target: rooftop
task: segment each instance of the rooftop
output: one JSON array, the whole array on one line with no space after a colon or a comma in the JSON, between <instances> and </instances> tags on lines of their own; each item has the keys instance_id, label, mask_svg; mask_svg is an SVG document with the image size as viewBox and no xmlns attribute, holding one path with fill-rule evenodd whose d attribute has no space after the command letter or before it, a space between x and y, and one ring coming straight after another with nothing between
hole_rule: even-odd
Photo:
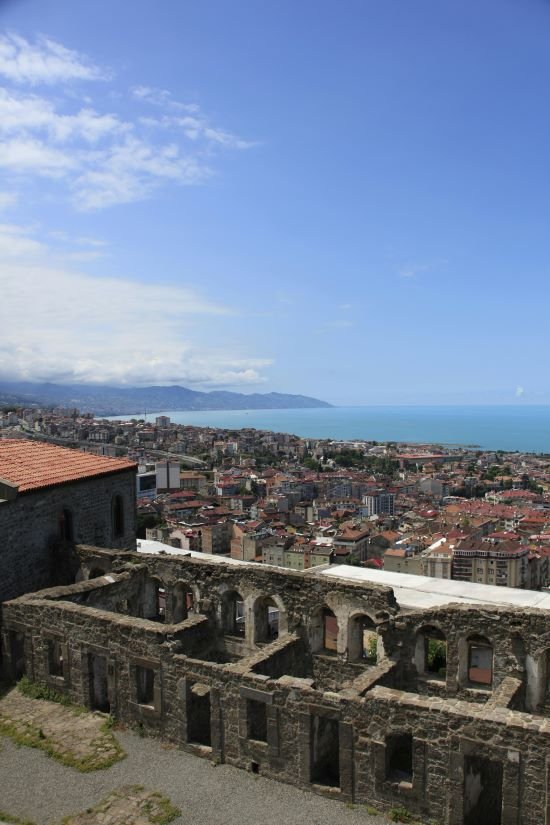
<instances>
[{"instance_id":1,"label":"rooftop","mask_svg":"<svg viewBox=\"0 0 550 825\"><path fill-rule=\"evenodd\" d=\"M546 592L479 584L407 574L342 565L335 565L321 569L318 575L340 578L391 587L400 606L404 608L426 609L453 604L490 605L550 610L550 593Z\"/></svg>"},{"instance_id":2,"label":"rooftop","mask_svg":"<svg viewBox=\"0 0 550 825\"><path fill-rule=\"evenodd\" d=\"M126 470L136 470L138 465L127 460L94 455L67 448L25 439L0 439L0 480L17 487L20 493L63 484L92 477L106 475Z\"/></svg>"}]
</instances>

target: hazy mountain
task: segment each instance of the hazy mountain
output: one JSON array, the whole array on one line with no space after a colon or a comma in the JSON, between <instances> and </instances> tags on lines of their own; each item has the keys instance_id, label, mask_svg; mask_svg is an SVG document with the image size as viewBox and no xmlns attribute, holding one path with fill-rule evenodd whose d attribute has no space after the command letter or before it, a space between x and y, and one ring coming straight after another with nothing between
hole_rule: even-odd
<instances>
[{"instance_id":1,"label":"hazy mountain","mask_svg":"<svg viewBox=\"0 0 550 825\"><path fill-rule=\"evenodd\" d=\"M141 414L145 411L150 412L186 410L273 409L314 408L333 406L326 402L306 396L276 393L259 393L247 394L223 391L201 392L178 386L127 388L78 384L72 385L63 385L51 383L11 382L0 381L0 404L36 404L75 407L83 411L92 411L98 415Z\"/></svg>"}]
</instances>

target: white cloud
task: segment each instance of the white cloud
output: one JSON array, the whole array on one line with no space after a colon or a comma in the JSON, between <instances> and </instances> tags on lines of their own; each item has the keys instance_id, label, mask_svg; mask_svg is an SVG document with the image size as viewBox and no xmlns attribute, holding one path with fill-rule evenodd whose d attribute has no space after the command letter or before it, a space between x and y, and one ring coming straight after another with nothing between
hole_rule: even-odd
<instances>
[{"instance_id":1,"label":"white cloud","mask_svg":"<svg viewBox=\"0 0 550 825\"><path fill-rule=\"evenodd\" d=\"M134 201L145 198L160 181L168 180L187 185L200 183L210 175L210 169L192 157L180 154L180 148L175 144L169 144L153 149L148 143L129 136L126 141L95 157L93 165L74 180L76 202L82 209L95 209L116 204Z\"/></svg>"},{"instance_id":2,"label":"white cloud","mask_svg":"<svg viewBox=\"0 0 550 825\"><path fill-rule=\"evenodd\" d=\"M206 386L232 386L257 384L263 382L262 369L271 363L268 359L243 357L201 346L194 338L194 320L200 317L203 328L224 316L231 316L231 309L208 299L191 287L140 283L124 278L100 278L72 269L67 263L67 255L56 254L45 244L35 239L29 229L3 223L0 227L0 280L2 295L0 306L0 376L6 379L141 384L179 383Z\"/></svg>"},{"instance_id":3,"label":"white cloud","mask_svg":"<svg viewBox=\"0 0 550 825\"><path fill-rule=\"evenodd\" d=\"M15 173L32 173L41 177L61 178L65 176L72 170L78 168L78 159L63 151L49 146L43 141L31 138L27 139L16 138L0 143L0 167Z\"/></svg>"},{"instance_id":4,"label":"white cloud","mask_svg":"<svg viewBox=\"0 0 550 825\"><path fill-rule=\"evenodd\" d=\"M136 86L131 89L131 93L134 98L142 102L168 109L188 112L192 114L200 111L199 105L195 103L190 103L184 104L173 99L171 91L145 86Z\"/></svg>"},{"instance_id":5,"label":"white cloud","mask_svg":"<svg viewBox=\"0 0 550 825\"><path fill-rule=\"evenodd\" d=\"M255 142L247 141L225 130L212 126L197 104L185 104L174 100L170 91L141 86L131 89L133 97L140 102L157 106L172 112L159 118L143 117L139 119L145 126L165 128L180 128L188 139L194 141L202 139L219 146L235 149L248 149L258 144ZM185 116L173 112L186 112Z\"/></svg>"},{"instance_id":6,"label":"white cloud","mask_svg":"<svg viewBox=\"0 0 550 825\"><path fill-rule=\"evenodd\" d=\"M142 86L132 89L134 107L152 104L163 109L160 118L120 116L117 112L101 112L94 108L89 96L83 109L76 94L51 95L24 93L14 88L0 88L0 169L13 177L11 185L23 185L34 177L55 180L66 185L73 204L80 210L94 210L144 199L164 184L193 185L205 182L214 174L209 162L218 150L244 150L253 144L211 123L195 103L184 104L174 100L168 91ZM34 46L16 35L0 36L0 71L13 81L47 76L50 83L61 81L63 75L60 66L63 61L69 77L75 80L94 80L107 78L107 74L77 54L51 41L42 39ZM15 61L15 70L10 61L10 55Z\"/></svg>"},{"instance_id":7,"label":"white cloud","mask_svg":"<svg viewBox=\"0 0 550 825\"><path fill-rule=\"evenodd\" d=\"M520 398L524 395L524 391L525 392L523 387L518 385L515 392L515 396L518 398Z\"/></svg>"},{"instance_id":8,"label":"white cloud","mask_svg":"<svg viewBox=\"0 0 550 825\"><path fill-rule=\"evenodd\" d=\"M33 85L63 83L73 81L90 81L108 79L109 73L95 65L85 56L67 48L51 39L40 35L34 44L14 33L0 34L0 74L13 82Z\"/></svg>"},{"instance_id":9,"label":"white cloud","mask_svg":"<svg viewBox=\"0 0 550 825\"><path fill-rule=\"evenodd\" d=\"M29 236L29 230L25 228L9 224L0 224L0 260L4 260L19 259L23 257L34 257L43 253L47 249L43 244ZM2 287L2 297L4 292L4 287Z\"/></svg>"}]
</instances>

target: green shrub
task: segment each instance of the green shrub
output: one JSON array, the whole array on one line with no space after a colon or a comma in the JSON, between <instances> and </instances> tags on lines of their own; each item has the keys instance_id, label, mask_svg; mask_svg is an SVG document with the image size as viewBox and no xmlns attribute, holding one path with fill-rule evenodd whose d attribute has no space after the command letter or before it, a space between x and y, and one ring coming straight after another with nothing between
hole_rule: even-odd
<instances>
[{"instance_id":1,"label":"green shrub","mask_svg":"<svg viewBox=\"0 0 550 825\"><path fill-rule=\"evenodd\" d=\"M392 809L389 815L390 820L394 822L408 823L413 821L413 815L404 807L400 806L400 807Z\"/></svg>"}]
</instances>

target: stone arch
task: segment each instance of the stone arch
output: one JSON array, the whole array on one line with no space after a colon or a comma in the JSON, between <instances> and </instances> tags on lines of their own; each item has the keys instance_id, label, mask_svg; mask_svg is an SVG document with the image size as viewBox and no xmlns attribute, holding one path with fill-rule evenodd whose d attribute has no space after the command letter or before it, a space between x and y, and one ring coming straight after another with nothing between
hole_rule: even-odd
<instances>
[{"instance_id":1,"label":"stone arch","mask_svg":"<svg viewBox=\"0 0 550 825\"><path fill-rule=\"evenodd\" d=\"M423 674L428 676L432 679L445 679L447 668L447 639L445 634L441 628L437 625L429 624L419 628L416 634L415 652L414 659L418 674Z\"/></svg>"},{"instance_id":2,"label":"stone arch","mask_svg":"<svg viewBox=\"0 0 550 825\"><path fill-rule=\"evenodd\" d=\"M375 664L377 660L378 640L378 633L376 624L370 615L364 612L355 612L350 615L348 619L347 630L347 641L348 661L353 662L362 662L368 664Z\"/></svg>"},{"instance_id":3,"label":"stone arch","mask_svg":"<svg viewBox=\"0 0 550 825\"><path fill-rule=\"evenodd\" d=\"M254 642L269 642L274 640L288 632L288 617L285 605L278 595L260 595L253 601L252 608L252 613L254 625Z\"/></svg>"}]
</instances>

